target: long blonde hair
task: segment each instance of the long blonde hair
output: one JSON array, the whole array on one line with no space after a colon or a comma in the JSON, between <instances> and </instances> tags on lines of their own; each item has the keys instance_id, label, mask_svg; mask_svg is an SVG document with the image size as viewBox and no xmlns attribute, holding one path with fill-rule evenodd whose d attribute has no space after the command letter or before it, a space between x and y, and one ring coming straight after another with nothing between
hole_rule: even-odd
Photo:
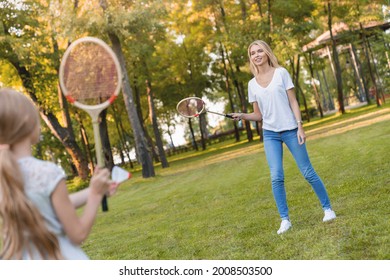
<instances>
[{"instance_id":1,"label":"long blonde hair","mask_svg":"<svg viewBox=\"0 0 390 280\"><path fill-rule=\"evenodd\" d=\"M39 115L37 110L33 104L27 97L20 93L11 89L0 89L0 144L2 147L0 150L0 218L1 236L3 240L2 249L0 253L0 259L21 259L25 250L31 253L34 247L38 251L43 259L62 259L57 238L53 233L49 231L42 216L39 211L27 197L24 188L23 178L17 162L12 152L12 145L21 141L32 135L39 124Z\"/></svg>"},{"instance_id":2,"label":"long blonde hair","mask_svg":"<svg viewBox=\"0 0 390 280\"><path fill-rule=\"evenodd\" d=\"M269 65L276 68L280 66L277 59L269 45L264 41L262 40L256 40L250 44L248 48L248 56L250 64L250 69L253 75L255 76L259 73L257 68L255 64L254 65L251 59L251 57L250 50L253 45L257 45L262 48L263 52L264 51L268 58Z\"/></svg>"}]
</instances>

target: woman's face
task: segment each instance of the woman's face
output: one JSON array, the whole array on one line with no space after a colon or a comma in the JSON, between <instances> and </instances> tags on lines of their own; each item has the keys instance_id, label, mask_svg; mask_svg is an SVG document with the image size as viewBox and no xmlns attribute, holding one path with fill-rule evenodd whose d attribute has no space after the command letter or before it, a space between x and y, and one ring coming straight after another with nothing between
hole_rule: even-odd
<instances>
[{"instance_id":1,"label":"woman's face","mask_svg":"<svg viewBox=\"0 0 390 280\"><path fill-rule=\"evenodd\" d=\"M254 44L256 45L252 45L250 49L250 58L252 62L255 66L261 66L267 64L268 64L268 57L261 46Z\"/></svg>"}]
</instances>

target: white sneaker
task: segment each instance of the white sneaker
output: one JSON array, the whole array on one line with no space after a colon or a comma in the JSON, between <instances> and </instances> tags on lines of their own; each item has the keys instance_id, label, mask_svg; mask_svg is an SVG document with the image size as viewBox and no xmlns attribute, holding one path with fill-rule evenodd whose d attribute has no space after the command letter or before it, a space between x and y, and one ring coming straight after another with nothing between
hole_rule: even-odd
<instances>
[{"instance_id":1,"label":"white sneaker","mask_svg":"<svg viewBox=\"0 0 390 280\"><path fill-rule=\"evenodd\" d=\"M328 209L324 211L324 215L323 222L326 222L332 220L336 218L336 215L334 211L330 209Z\"/></svg>"},{"instance_id":2,"label":"white sneaker","mask_svg":"<svg viewBox=\"0 0 390 280\"><path fill-rule=\"evenodd\" d=\"M277 234L281 234L285 232L291 228L292 226L291 222L288 220L282 220L279 230L278 229Z\"/></svg>"}]
</instances>

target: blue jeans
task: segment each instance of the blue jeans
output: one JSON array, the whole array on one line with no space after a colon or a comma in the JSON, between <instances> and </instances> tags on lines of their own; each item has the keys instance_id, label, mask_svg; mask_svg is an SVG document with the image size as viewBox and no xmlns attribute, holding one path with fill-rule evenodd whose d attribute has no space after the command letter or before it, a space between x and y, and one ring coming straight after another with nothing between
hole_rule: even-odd
<instances>
[{"instance_id":1,"label":"blue jeans","mask_svg":"<svg viewBox=\"0 0 390 280\"><path fill-rule=\"evenodd\" d=\"M313 168L309 158L305 144L299 145L297 137L297 129L279 132L275 132L263 129L264 141L264 148L271 174L272 188L273 193L280 216L283 219L289 219L289 210L287 204L285 187L284 182L283 157L283 144L284 142L292 154L298 166L299 170L312 187L318 198L324 210L331 208L330 201L325 187L322 181Z\"/></svg>"}]
</instances>

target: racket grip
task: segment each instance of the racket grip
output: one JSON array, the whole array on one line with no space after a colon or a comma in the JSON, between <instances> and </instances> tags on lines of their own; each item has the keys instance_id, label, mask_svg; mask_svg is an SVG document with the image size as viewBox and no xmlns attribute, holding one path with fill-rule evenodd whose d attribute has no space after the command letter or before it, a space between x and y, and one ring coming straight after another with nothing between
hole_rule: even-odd
<instances>
[{"instance_id":1,"label":"racket grip","mask_svg":"<svg viewBox=\"0 0 390 280\"><path fill-rule=\"evenodd\" d=\"M230 114L225 114L225 117L232 119L233 119L232 115Z\"/></svg>"},{"instance_id":2,"label":"racket grip","mask_svg":"<svg viewBox=\"0 0 390 280\"><path fill-rule=\"evenodd\" d=\"M102 201L102 210L103 212L107 212L108 210L107 196L105 195L104 194Z\"/></svg>"}]
</instances>

